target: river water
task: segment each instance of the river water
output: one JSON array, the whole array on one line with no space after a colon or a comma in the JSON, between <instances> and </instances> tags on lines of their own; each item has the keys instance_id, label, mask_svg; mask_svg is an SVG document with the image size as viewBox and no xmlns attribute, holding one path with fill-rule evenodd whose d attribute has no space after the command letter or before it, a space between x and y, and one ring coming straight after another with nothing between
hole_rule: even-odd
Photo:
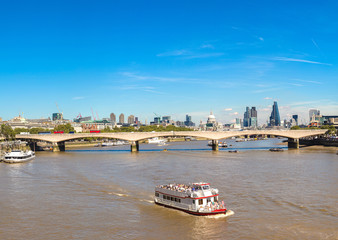
<instances>
[{"instance_id":1,"label":"river water","mask_svg":"<svg viewBox=\"0 0 338 240\"><path fill-rule=\"evenodd\" d=\"M337 148L310 147L280 152L269 152L268 148L279 146L280 139L240 143L228 140L231 149L238 149L239 153L230 153L226 151L212 152L206 145L207 141L199 141L171 143L164 147L142 144L140 153L129 153L129 146L102 148L90 148L67 151L62 153L38 152L35 160L21 164L10 164L0 163L0 239L184 239L338 239L338 161ZM200 217L155 205L153 201L154 187L159 184L201 182L209 182L220 191L220 197L235 214L229 217ZM167 147L166 153L160 150Z\"/></svg>"}]
</instances>

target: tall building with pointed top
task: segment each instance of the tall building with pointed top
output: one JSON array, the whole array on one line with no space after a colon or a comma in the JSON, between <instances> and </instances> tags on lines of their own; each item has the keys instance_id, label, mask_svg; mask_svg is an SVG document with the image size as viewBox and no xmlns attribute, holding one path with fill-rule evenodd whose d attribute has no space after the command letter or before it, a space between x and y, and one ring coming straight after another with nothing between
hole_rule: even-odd
<instances>
[{"instance_id":1,"label":"tall building with pointed top","mask_svg":"<svg viewBox=\"0 0 338 240\"><path fill-rule=\"evenodd\" d=\"M280 116L277 103L278 102L274 101L273 108L271 113L269 126L273 127L274 126L279 126L281 125Z\"/></svg>"}]
</instances>

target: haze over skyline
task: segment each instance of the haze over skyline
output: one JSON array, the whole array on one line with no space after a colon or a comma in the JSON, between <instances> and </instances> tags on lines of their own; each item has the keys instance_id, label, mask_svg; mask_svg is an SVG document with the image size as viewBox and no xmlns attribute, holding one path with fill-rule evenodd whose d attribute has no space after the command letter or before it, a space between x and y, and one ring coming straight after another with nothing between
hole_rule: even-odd
<instances>
[{"instance_id":1,"label":"haze over skyline","mask_svg":"<svg viewBox=\"0 0 338 240\"><path fill-rule=\"evenodd\" d=\"M322 2L316 1L211 1L101 1L97 2L87 1L10 1L3 3L0 9L1 32L0 45L0 58L1 102L0 117L7 120L24 113L25 118L51 117L52 112L58 112L54 102L57 102L65 118L72 119L80 113L84 116L91 116L91 107L101 117L109 117L110 113L138 116L141 121L154 119L154 112L162 116L171 115L174 120L184 120L186 114L192 115L192 122L206 121L211 109L219 122L229 123L237 117L242 118L246 106L257 106L259 125L267 122L273 102L277 100L282 120L298 113L301 122L307 123L309 108L317 108L325 115L338 115L338 70L337 66L338 44L338 2L331 0Z\"/></svg>"}]
</instances>

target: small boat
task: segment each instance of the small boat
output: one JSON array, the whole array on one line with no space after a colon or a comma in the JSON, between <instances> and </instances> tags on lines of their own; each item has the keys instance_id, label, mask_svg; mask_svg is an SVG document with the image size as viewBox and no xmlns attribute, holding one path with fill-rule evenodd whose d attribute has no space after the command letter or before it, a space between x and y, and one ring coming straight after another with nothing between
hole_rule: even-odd
<instances>
[{"instance_id":1,"label":"small boat","mask_svg":"<svg viewBox=\"0 0 338 240\"><path fill-rule=\"evenodd\" d=\"M234 153L238 153L238 150L230 150L227 152Z\"/></svg>"},{"instance_id":2,"label":"small boat","mask_svg":"<svg viewBox=\"0 0 338 240\"><path fill-rule=\"evenodd\" d=\"M280 152L285 151L281 148L270 148L269 151L276 152Z\"/></svg>"},{"instance_id":3,"label":"small boat","mask_svg":"<svg viewBox=\"0 0 338 240\"><path fill-rule=\"evenodd\" d=\"M155 193L154 202L159 205L170 208L183 211L191 214L200 216L222 214L226 214L227 210L225 206L224 201L220 201L219 198L218 189L211 188L209 183L200 182L187 185L185 184L176 184L160 185L155 187Z\"/></svg>"},{"instance_id":4,"label":"small boat","mask_svg":"<svg viewBox=\"0 0 338 240\"><path fill-rule=\"evenodd\" d=\"M224 148L228 147L227 143L225 142L221 142L217 145L220 147L226 147Z\"/></svg>"},{"instance_id":5,"label":"small boat","mask_svg":"<svg viewBox=\"0 0 338 240\"><path fill-rule=\"evenodd\" d=\"M112 142L102 142L101 146L104 147L110 146L114 146L114 143Z\"/></svg>"},{"instance_id":6,"label":"small boat","mask_svg":"<svg viewBox=\"0 0 338 240\"><path fill-rule=\"evenodd\" d=\"M35 152L28 150L30 151L13 150L14 151L5 154L3 161L6 163L20 163L24 162L29 161L35 158Z\"/></svg>"},{"instance_id":7,"label":"small boat","mask_svg":"<svg viewBox=\"0 0 338 240\"><path fill-rule=\"evenodd\" d=\"M148 139L148 143L151 144L162 144L166 142L166 140L158 138L159 137L153 137L155 138Z\"/></svg>"}]
</instances>

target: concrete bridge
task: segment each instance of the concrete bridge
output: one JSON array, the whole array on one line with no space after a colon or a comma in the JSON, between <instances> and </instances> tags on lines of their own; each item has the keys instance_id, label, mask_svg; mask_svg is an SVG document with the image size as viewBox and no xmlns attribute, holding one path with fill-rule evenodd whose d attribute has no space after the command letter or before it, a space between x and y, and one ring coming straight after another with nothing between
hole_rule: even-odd
<instances>
[{"instance_id":1,"label":"concrete bridge","mask_svg":"<svg viewBox=\"0 0 338 240\"><path fill-rule=\"evenodd\" d=\"M53 147L53 151L65 151L65 141L92 137L97 138L116 139L129 141L131 144L131 151L135 152L139 150L139 141L149 139L155 137L198 137L212 140L212 150L217 151L218 149L218 140L234 137L247 136L245 137L254 136L259 136L263 135L268 136L278 136L288 138L288 148L299 148L299 139L306 137L319 135L323 135L328 130L322 129L324 130L256 130L234 131L213 132L207 131L188 131L154 132L124 132L102 133L88 133L66 134L19 134L15 136L18 139L29 141L36 144L36 141L44 141L52 143Z\"/></svg>"}]
</instances>

